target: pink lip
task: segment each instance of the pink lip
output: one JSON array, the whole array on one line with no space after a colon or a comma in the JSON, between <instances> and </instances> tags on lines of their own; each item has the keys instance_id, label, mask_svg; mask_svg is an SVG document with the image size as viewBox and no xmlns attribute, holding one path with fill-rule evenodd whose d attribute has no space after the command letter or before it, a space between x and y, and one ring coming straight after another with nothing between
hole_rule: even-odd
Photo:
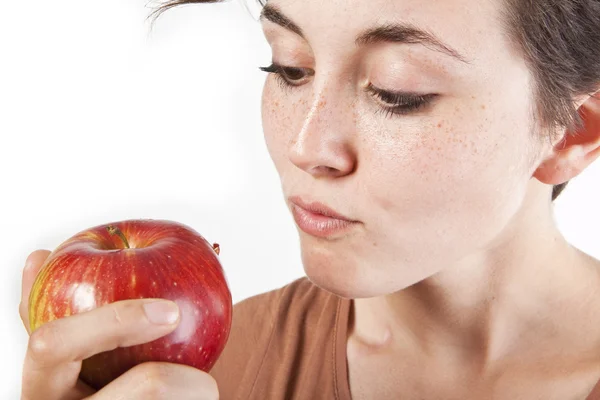
<instances>
[{"instance_id":1,"label":"pink lip","mask_svg":"<svg viewBox=\"0 0 600 400\"><path fill-rule=\"evenodd\" d=\"M329 237L335 234L348 230L354 225L359 221L352 220L338 213L321 203L316 202L312 203L307 203L303 201L298 197L290 197L292 213L297 224L304 232L317 237Z\"/></svg>"}]
</instances>

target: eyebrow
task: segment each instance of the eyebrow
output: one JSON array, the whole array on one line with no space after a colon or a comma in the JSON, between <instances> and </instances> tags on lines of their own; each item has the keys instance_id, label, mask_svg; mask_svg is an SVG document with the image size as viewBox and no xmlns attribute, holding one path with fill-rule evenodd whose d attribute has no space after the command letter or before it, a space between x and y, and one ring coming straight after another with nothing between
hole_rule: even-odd
<instances>
[{"instance_id":1,"label":"eyebrow","mask_svg":"<svg viewBox=\"0 0 600 400\"><path fill-rule=\"evenodd\" d=\"M363 46L371 44L387 42L409 44L421 44L432 49L446 54L464 63L470 63L460 53L445 43L434 34L418 28L412 24L402 23L390 23L380 26L370 28L359 34L355 40L355 45L359 46ZM259 19L260 21L267 20L280 26L306 39L302 29L275 6L271 4L266 4L263 8Z\"/></svg>"}]
</instances>

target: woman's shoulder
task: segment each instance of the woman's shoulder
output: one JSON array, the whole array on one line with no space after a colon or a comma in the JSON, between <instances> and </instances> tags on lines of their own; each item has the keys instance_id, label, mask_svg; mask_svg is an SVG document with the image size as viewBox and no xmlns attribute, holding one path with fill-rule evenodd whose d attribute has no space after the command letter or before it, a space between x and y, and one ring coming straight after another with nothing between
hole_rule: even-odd
<instances>
[{"instance_id":1,"label":"woman's shoulder","mask_svg":"<svg viewBox=\"0 0 600 400\"><path fill-rule=\"evenodd\" d=\"M318 335L311 334L324 327L327 319L334 319L338 297L318 287L307 278L303 277L277 289L250 297L234 305L231 331L225 349L210 372L219 385L220 398L226 400L241 397L247 398L254 387L259 376L278 374L285 369L284 364L303 355L297 353L311 341L318 340ZM277 377L271 375L272 381L277 381ZM288 379L288 377L279 377L279 379Z\"/></svg>"},{"instance_id":2,"label":"woman's shoulder","mask_svg":"<svg viewBox=\"0 0 600 400\"><path fill-rule=\"evenodd\" d=\"M244 322L248 317L254 319L256 317L255 313L261 311L267 313L260 318L268 320L273 318L276 311L282 303L289 303L292 299L296 302L307 297L322 296L327 294L315 285L306 277L302 277L291 282L279 288L250 297L235 304L232 325L245 325Z\"/></svg>"},{"instance_id":3,"label":"woman's shoulder","mask_svg":"<svg viewBox=\"0 0 600 400\"><path fill-rule=\"evenodd\" d=\"M305 313L309 312L315 305L315 301L327 299L331 294L317 287L306 277L302 277L274 290L252 296L235 304L233 308L232 327L228 343L228 347L234 347L238 339L251 340L250 334L257 334L262 338L265 331L271 330L275 322L290 315L294 311ZM244 336L238 336L242 331Z\"/></svg>"},{"instance_id":4,"label":"woman's shoulder","mask_svg":"<svg viewBox=\"0 0 600 400\"><path fill-rule=\"evenodd\" d=\"M297 312L306 316L312 313L322 311L320 305L330 302L337 297L313 284L307 277L302 277L282 287L250 297L234 305L232 327L232 335L238 329L243 327L244 331L269 328L277 319L293 317Z\"/></svg>"}]
</instances>

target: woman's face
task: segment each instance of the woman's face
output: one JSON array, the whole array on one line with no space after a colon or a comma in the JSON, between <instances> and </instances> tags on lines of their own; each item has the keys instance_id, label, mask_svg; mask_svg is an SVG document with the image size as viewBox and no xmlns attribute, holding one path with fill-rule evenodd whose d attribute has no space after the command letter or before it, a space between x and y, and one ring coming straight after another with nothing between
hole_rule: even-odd
<instances>
[{"instance_id":1,"label":"woman's face","mask_svg":"<svg viewBox=\"0 0 600 400\"><path fill-rule=\"evenodd\" d=\"M283 191L291 209L290 196L299 196L306 202L321 202L348 218L359 221L343 232L326 237L313 236L299 229L303 262L307 275L319 286L346 297L369 297L395 292L473 256L483 255L519 210L530 187L541 142L532 132L532 77L524 61L506 37L502 27L500 1L453 0L426 2L418 0L269 0L269 6L274 6L300 28L303 36L263 17L262 23L275 63L285 66L283 78L294 87L288 87L274 74L270 74L264 86L262 109L263 126L267 146L281 179ZM388 40L371 39L355 43L356 37L382 26ZM399 98L384 92L403 92Z\"/></svg>"}]
</instances>

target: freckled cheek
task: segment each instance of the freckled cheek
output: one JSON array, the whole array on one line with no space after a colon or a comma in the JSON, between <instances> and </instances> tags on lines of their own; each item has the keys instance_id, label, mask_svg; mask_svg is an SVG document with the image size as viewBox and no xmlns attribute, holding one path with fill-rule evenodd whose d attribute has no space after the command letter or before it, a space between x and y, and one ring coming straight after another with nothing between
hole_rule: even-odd
<instances>
[{"instance_id":1,"label":"freckled cheek","mask_svg":"<svg viewBox=\"0 0 600 400\"><path fill-rule=\"evenodd\" d=\"M464 178L463 174L467 173L482 163L485 152L477 138L469 138L465 131L460 131L450 126L446 127L444 123L440 121L417 145L413 150L415 154L415 167L422 171L424 177L429 179L452 180Z\"/></svg>"},{"instance_id":2,"label":"freckled cheek","mask_svg":"<svg viewBox=\"0 0 600 400\"><path fill-rule=\"evenodd\" d=\"M421 177L429 180L440 179L446 180L461 175L461 171L465 172L483 161L483 154L481 144L475 139L469 138L465 132L460 132L450 127L444 127L444 123L438 123L435 128L426 131L407 149L408 153L406 158L407 166Z\"/></svg>"},{"instance_id":3,"label":"freckled cheek","mask_svg":"<svg viewBox=\"0 0 600 400\"><path fill-rule=\"evenodd\" d=\"M266 83L263 91L261 113L263 130L266 144L271 157L275 163L278 170L284 165L287 160L289 148L293 139L302 128L302 124L307 113L306 109L307 101L302 99L292 99L278 88L276 83Z\"/></svg>"},{"instance_id":4,"label":"freckled cheek","mask_svg":"<svg viewBox=\"0 0 600 400\"><path fill-rule=\"evenodd\" d=\"M264 137L269 153L277 165L280 159L284 153L286 144L290 139L286 137L291 131L289 124L290 118L288 114L289 108L279 94L270 89L271 85L266 84L263 91L261 112ZM288 129L283 128L287 125Z\"/></svg>"},{"instance_id":5,"label":"freckled cheek","mask_svg":"<svg viewBox=\"0 0 600 400\"><path fill-rule=\"evenodd\" d=\"M404 135L407 139L400 136L375 149L369 157L372 161L373 169L370 174L374 179L370 182L373 186L371 193L380 193L379 200L384 208L395 208L399 200L409 209L416 209L441 202L447 203L452 197L459 197L483 176L488 175L489 163L491 149L485 132L476 132L476 127L463 126L459 131L452 122L440 121L427 128L420 129L420 131ZM385 204L391 198L395 204Z\"/></svg>"}]
</instances>

